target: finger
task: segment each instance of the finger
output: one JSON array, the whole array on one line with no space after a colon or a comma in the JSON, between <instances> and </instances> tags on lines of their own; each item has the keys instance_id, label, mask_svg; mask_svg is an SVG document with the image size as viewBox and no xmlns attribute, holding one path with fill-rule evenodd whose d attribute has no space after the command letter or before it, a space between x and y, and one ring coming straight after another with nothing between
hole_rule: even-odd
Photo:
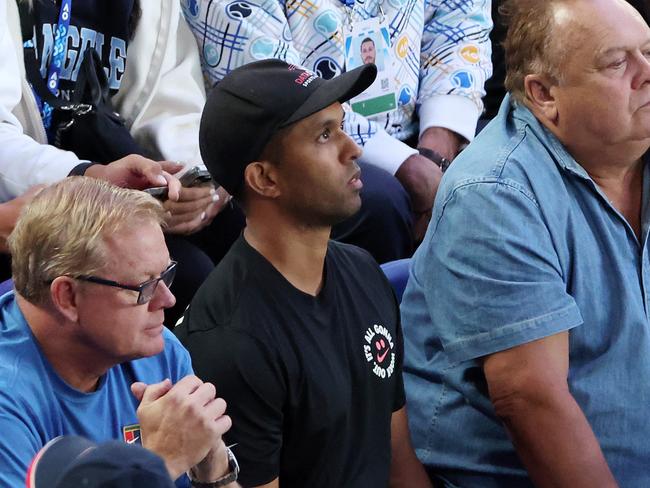
<instances>
[{"instance_id":1,"label":"finger","mask_svg":"<svg viewBox=\"0 0 650 488\"><path fill-rule=\"evenodd\" d=\"M144 383L135 383L132 386L132 391L137 398L139 393L141 393L140 401L144 404L148 404L157 400L163 396L173 388L170 379L166 379L161 382L149 385L145 385ZM140 385L144 385L144 389L143 391Z\"/></svg>"},{"instance_id":2,"label":"finger","mask_svg":"<svg viewBox=\"0 0 650 488\"><path fill-rule=\"evenodd\" d=\"M135 397L138 401L139 402L141 402L145 391L148 385L142 382L136 382L131 385L131 391Z\"/></svg>"},{"instance_id":3,"label":"finger","mask_svg":"<svg viewBox=\"0 0 650 488\"><path fill-rule=\"evenodd\" d=\"M201 405L206 406L215 400L216 394L216 389L213 384L209 383L202 383L190 396Z\"/></svg>"},{"instance_id":4,"label":"finger","mask_svg":"<svg viewBox=\"0 0 650 488\"><path fill-rule=\"evenodd\" d=\"M231 197L230 195L223 187L219 186L216 190L216 192L220 195L221 199L228 201Z\"/></svg>"},{"instance_id":5,"label":"finger","mask_svg":"<svg viewBox=\"0 0 650 488\"><path fill-rule=\"evenodd\" d=\"M159 163L164 171L165 171L171 174L174 174L178 172L184 168L184 165L181 163L170 161L160 161Z\"/></svg>"},{"instance_id":6,"label":"finger","mask_svg":"<svg viewBox=\"0 0 650 488\"><path fill-rule=\"evenodd\" d=\"M168 201L176 201L180 198L181 184L179 180L167 171L163 171L162 174L166 181L168 189L168 196L167 194Z\"/></svg>"},{"instance_id":7,"label":"finger","mask_svg":"<svg viewBox=\"0 0 650 488\"><path fill-rule=\"evenodd\" d=\"M189 231L190 234L195 233L199 231L204 228L210 224L214 217L208 217L207 213L204 212L200 217L200 219L201 219L199 223L194 225L193 229Z\"/></svg>"},{"instance_id":8,"label":"finger","mask_svg":"<svg viewBox=\"0 0 650 488\"><path fill-rule=\"evenodd\" d=\"M179 201L184 202L206 199L207 198L212 198L216 194L216 190L210 185L203 186L187 187L182 187L180 196Z\"/></svg>"},{"instance_id":9,"label":"finger","mask_svg":"<svg viewBox=\"0 0 650 488\"><path fill-rule=\"evenodd\" d=\"M166 232L174 234L188 234L192 233L200 228L205 221L204 213L189 221L183 221L179 222L174 218L168 221L168 226Z\"/></svg>"},{"instance_id":10,"label":"finger","mask_svg":"<svg viewBox=\"0 0 650 488\"><path fill-rule=\"evenodd\" d=\"M225 434L232 427L232 422L231 418L227 415L223 415L215 420L215 430L221 435Z\"/></svg>"},{"instance_id":11,"label":"finger","mask_svg":"<svg viewBox=\"0 0 650 488\"><path fill-rule=\"evenodd\" d=\"M171 212L172 216L185 216L183 220L188 220L198 215L207 210L208 206L212 204L212 200L209 196L200 200L186 201L181 202L167 201L164 203L164 207L167 211Z\"/></svg>"},{"instance_id":12,"label":"finger","mask_svg":"<svg viewBox=\"0 0 650 488\"><path fill-rule=\"evenodd\" d=\"M150 186L163 186L167 184L167 181L163 175L163 171L161 166L158 162L142 157L133 158L128 159L128 166L132 173L143 176Z\"/></svg>"},{"instance_id":13,"label":"finger","mask_svg":"<svg viewBox=\"0 0 650 488\"><path fill-rule=\"evenodd\" d=\"M225 207L224 203L219 201L211 204L207 207L205 211L206 215L206 220L210 221Z\"/></svg>"},{"instance_id":14,"label":"finger","mask_svg":"<svg viewBox=\"0 0 650 488\"><path fill-rule=\"evenodd\" d=\"M213 396L213 397L205 406L206 410L206 414L211 418L215 420L224 415L226 411L227 405L223 398Z\"/></svg>"},{"instance_id":15,"label":"finger","mask_svg":"<svg viewBox=\"0 0 650 488\"><path fill-rule=\"evenodd\" d=\"M187 395L191 394L204 383L195 375L187 375L180 380L174 385L172 389L176 393L183 395Z\"/></svg>"}]
</instances>

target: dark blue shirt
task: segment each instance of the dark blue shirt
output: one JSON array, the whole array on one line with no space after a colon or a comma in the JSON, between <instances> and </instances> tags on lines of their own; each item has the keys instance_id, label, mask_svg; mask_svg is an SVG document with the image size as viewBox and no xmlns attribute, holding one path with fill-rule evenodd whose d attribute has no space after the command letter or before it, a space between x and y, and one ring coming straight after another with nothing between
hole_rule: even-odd
<instances>
[{"instance_id":1,"label":"dark blue shirt","mask_svg":"<svg viewBox=\"0 0 650 488\"><path fill-rule=\"evenodd\" d=\"M77 78L83 52L89 46L94 47L100 55L107 74L111 90L118 91L126 66L127 47L130 34L130 21L135 0L72 0L71 17L70 25L65 45L66 49L65 60L60 76L60 97L67 100L71 98L71 91ZM46 78L54 46L54 35L59 15L60 3L49 0L35 0L34 5L35 44L42 76Z\"/></svg>"}]
</instances>

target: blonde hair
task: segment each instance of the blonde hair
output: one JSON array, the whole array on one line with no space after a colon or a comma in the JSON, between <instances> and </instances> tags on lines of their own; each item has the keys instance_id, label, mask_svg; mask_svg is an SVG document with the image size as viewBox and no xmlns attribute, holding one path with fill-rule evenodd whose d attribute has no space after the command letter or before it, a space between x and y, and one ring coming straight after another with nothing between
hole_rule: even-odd
<instances>
[{"instance_id":1,"label":"blonde hair","mask_svg":"<svg viewBox=\"0 0 650 488\"><path fill-rule=\"evenodd\" d=\"M60 275L78 276L97 273L106 263L105 237L142 222L153 221L163 226L164 211L160 203L145 192L117 187L104 181L86 177L70 177L44 189L24 208L8 241L10 251L12 255L12 273L16 291L30 302L43 305L49 301L49 283Z\"/></svg>"},{"instance_id":2,"label":"blonde hair","mask_svg":"<svg viewBox=\"0 0 650 488\"><path fill-rule=\"evenodd\" d=\"M555 4L562 3L569 3L568 0L506 0L499 8L499 12L508 26L506 38L503 43L506 65L506 76L504 84L507 91L520 103L526 99L524 81L527 74L543 74L551 76L557 82L561 82L566 50L557 44L556 35L553 31L555 26L554 9Z\"/></svg>"}]
</instances>

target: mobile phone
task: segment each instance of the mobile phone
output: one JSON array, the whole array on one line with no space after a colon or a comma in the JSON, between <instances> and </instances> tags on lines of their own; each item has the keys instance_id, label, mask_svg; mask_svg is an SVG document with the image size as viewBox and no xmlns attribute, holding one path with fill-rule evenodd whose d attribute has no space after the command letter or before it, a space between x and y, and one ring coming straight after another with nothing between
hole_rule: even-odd
<instances>
[{"instance_id":1,"label":"mobile phone","mask_svg":"<svg viewBox=\"0 0 650 488\"><path fill-rule=\"evenodd\" d=\"M158 187L153 187L144 189L143 191L160 200L163 200L167 198L168 192L168 187L166 186L162 186Z\"/></svg>"},{"instance_id":2,"label":"mobile phone","mask_svg":"<svg viewBox=\"0 0 650 488\"><path fill-rule=\"evenodd\" d=\"M194 166L188 170L178 179L183 187L191 187L196 186L212 181L210 173L206 170L198 166Z\"/></svg>"}]
</instances>

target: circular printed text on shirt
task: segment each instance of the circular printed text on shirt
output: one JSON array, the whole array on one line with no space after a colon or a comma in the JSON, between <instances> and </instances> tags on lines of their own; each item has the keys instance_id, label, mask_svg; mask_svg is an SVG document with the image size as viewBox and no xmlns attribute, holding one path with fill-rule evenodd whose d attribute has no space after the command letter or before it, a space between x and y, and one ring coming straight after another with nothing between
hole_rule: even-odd
<instances>
[{"instance_id":1,"label":"circular printed text on shirt","mask_svg":"<svg viewBox=\"0 0 650 488\"><path fill-rule=\"evenodd\" d=\"M372 370L375 375L383 379L391 377L394 371L395 365L395 359L394 344L390 333L386 327L375 323L372 327L367 328L364 336L365 342L363 346L366 359L373 366Z\"/></svg>"}]
</instances>

